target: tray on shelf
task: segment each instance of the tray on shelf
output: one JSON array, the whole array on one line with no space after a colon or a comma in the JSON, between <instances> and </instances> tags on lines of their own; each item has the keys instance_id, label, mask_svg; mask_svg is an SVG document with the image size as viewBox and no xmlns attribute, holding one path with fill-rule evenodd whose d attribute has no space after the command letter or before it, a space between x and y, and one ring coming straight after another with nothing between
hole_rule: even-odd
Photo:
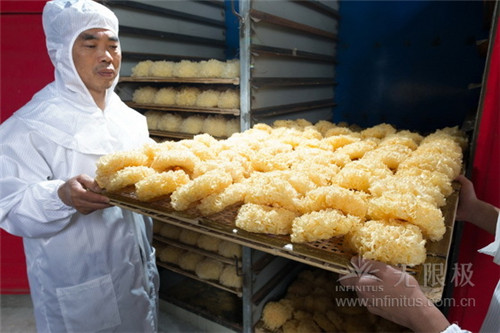
<instances>
[{"instance_id":1,"label":"tray on shelf","mask_svg":"<svg viewBox=\"0 0 500 333\"><path fill-rule=\"evenodd\" d=\"M193 138L196 134L183 133L179 132L175 132L159 130L151 130L150 128L149 132L150 136L154 136L163 138L182 139L193 139ZM219 137L215 137L213 138L220 139L227 139L225 138ZM202 134L203 133L198 133L198 134Z\"/></svg>"},{"instance_id":2,"label":"tray on shelf","mask_svg":"<svg viewBox=\"0 0 500 333\"><path fill-rule=\"evenodd\" d=\"M196 253L212 259L214 259L227 265L231 265L236 266L240 269L241 265L240 260L236 258L228 258L218 254L218 253L202 249L198 247L189 245L157 234L154 234L153 237L154 240L160 243L176 247L180 249Z\"/></svg>"},{"instance_id":3,"label":"tray on shelf","mask_svg":"<svg viewBox=\"0 0 500 333\"><path fill-rule=\"evenodd\" d=\"M198 107L194 106L190 107L186 107L174 105L169 105L147 104L137 103L129 101L124 102L130 107L134 109L145 109L163 111L187 112L200 113L214 113L219 114L239 116L240 114L240 109L230 109L218 108Z\"/></svg>"},{"instance_id":4,"label":"tray on shelf","mask_svg":"<svg viewBox=\"0 0 500 333\"><path fill-rule=\"evenodd\" d=\"M212 286L219 289L232 293L239 297L242 297L242 290L240 289L232 288L225 286L221 284L217 281L201 279L195 274L191 272L186 271L172 264L167 263L157 260L157 266L162 267L169 270L190 278Z\"/></svg>"},{"instance_id":5,"label":"tray on shelf","mask_svg":"<svg viewBox=\"0 0 500 333\"><path fill-rule=\"evenodd\" d=\"M239 85L241 79L237 78L205 78L193 77L189 78L171 77L120 77L119 82L139 82L162 83L190 83L213 84L228 84Z\"/></svg>"},{"instance_id":6,"label":"tray on shelf","mask_svg":"<svg viewBox=\"0 0 500 333\"><path fill-rule=\"evenodd\" d=\"M333 238L326 240L299 244L290 242L290 235L275 235L252 233L236 227L234 222L240 205L231 207L219 213L206 217L201 216L195 208L179 212L172 208L168 197L152 202L142 202L137 199L132 188L127 188L118 193L105 193L110 199L111 204L145 215L150 216L158 220L213 236L274 255L283 257L327 270L343 274L351 272L350 258L355 254L343 249L342 238ZM406 268L409 273L414 275L428 297L434 301L441 300L444 288L446 271L454 227L456 209L458 202L459 184L453 182L454 192L446 199L446 205L441 208L445 220L446 232L442 240L435 242L427 241L427 258L424 264Z\"/></svg>"}]
</instances>

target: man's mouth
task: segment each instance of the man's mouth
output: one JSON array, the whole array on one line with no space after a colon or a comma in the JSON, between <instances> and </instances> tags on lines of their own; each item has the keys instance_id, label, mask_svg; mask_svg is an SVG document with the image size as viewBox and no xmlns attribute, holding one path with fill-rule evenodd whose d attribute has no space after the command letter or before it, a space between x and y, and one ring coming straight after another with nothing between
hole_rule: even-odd
<instances>
[{"instance_id":1,"label":"man's mouth","mask_svg":"<svg viewBox=\"0 0 500 333\"><path fill-rule=\"evenodd\" d=\"M115 76L115 71L112 69L103 69L98 71L97 73L101 76L108 78L111 78Z\"/></svg>"}]
</instances>

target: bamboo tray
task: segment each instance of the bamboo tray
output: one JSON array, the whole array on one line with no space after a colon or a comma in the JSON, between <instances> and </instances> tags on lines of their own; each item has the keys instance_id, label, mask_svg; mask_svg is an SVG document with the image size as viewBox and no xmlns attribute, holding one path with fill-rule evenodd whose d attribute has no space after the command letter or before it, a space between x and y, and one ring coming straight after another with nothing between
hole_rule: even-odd
<instances>
[{"instance_id":1,"label":"bamboo tray","mask_svg":"<svg viewBox=\"0 0 500 333\"><path fill-rule=\"evenodd\" d=\"M248 232L236 227L234 222L239 206L233 206L219 213L204 218L194 209L178 212L172 208L168 197L152 202L142 202L136 199L133 188L128 188L118 193L105 193L110 199L111 204L175 225L213 236L274 255L283 257L327 270L342 274L351 272L350 258L355 254L343 249L343 238L333 238L326 240L299 244L290 242L290 235L273 235ZM459 191L459 183L453 182L454 192L446 199L446 205L441 208L445 220L446 232L442 240L435 242L427 242L427 258L424 264L405 269L415 277L428 297L434 301L438 301L442 298L445 282L449 254L452 238Z\"/></svg>"}]
</instances>

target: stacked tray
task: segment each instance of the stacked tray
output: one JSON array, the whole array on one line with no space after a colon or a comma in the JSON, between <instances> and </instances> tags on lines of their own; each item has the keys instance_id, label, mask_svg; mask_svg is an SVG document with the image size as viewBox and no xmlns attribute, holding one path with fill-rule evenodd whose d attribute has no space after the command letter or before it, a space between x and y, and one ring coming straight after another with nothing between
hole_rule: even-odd
<instances>
[{"instance_id":1,"label":"stacked tray","mask_svg":"<svg viewBox=\"0 0 500 333\"><path fill-rule=\"evenodd\" d=\"M233 206L217 214L207 217L203 217L194 209L179 212L174 210L171 205L168 197L152 202L143 202L136 199L133 188L127 188L118 193L105 193L110 199L111 204L154 218L161 221L230 241L258 250L342 274L351 272L350 258L355 254L343 248L343 238L333 238L326 240L299 244L290 242L290 235L274 235L253 233L235 227L235 219L239 206ZM455 215L458 202L459 184L454 181L453 185L454 191L446 200L446 205L441 208L445 220L446 232L443 238L437 242L428 241L426 246L427 252L427 258L423 264L412 267L404 267L409 273L413 274L419 282L427 296L434 301L440 301L443 293L450 249L454 227Z\"/></svg>"}]
</instances>

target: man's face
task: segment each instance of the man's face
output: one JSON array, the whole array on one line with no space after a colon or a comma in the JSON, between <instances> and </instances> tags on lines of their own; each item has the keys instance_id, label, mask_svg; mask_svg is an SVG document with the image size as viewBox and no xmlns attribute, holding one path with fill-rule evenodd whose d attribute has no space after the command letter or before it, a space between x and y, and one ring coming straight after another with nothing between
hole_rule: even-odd
<instances>
[{"instance_id":1,"label":"man's face","mask_svg":"<svg viewBox=\"0 0 500 333\"><path fill-rule=\"evenodd\" d=\"M97 94L103 94L112 84L118 74L121 61L121 51L118 36L109 30L103 29L90 29L81 33L77 38L73 46L72 51L73 60L78 73L87 88L92 95Z\"/></svg>"}]
</instances>

